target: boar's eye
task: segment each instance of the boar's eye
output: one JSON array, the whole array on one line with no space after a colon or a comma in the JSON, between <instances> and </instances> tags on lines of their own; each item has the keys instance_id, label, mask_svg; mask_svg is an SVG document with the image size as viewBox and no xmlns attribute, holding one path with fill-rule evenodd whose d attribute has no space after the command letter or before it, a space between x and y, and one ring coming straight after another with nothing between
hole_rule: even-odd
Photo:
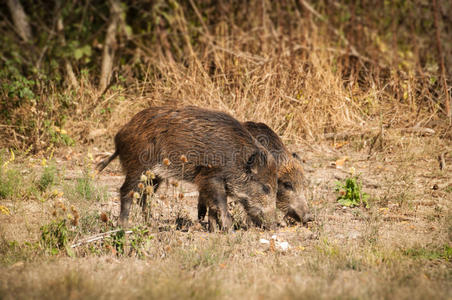
<instances>
[{"instance_id":1,"label":"boar's eye","mask_svg":"<svg viewBox=\"0 0 452 300\"><path fill-rule=\"evenodd\" d=\"M293 190L293 185L289 182L283 182L283 184L284 188L289 190Z\"/></svg>"},{"instance_id":2,"label":"boar's eye","mask_svg":"<svg viewBox=\"0 0 452 300\"><path fill-rule=\"evenodd\" d=\"M270 192L270 187L267 185L263 185L262 187L263 191L265 194L269 194Z\"/></svg>"}]
</instances>

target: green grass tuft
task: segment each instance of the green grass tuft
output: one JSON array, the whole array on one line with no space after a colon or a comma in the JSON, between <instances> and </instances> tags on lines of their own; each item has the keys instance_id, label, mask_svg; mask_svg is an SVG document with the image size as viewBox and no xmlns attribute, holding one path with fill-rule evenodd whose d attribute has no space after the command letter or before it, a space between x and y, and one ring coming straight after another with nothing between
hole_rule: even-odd
<instances>
[{"instance_id":1,"label":"green grass tuft","mask_svg":"<svg viewBox=\"0 0 452 300\"><path fill-rule=\"evenodd\" d=\"M20 187L22 184L22 177L19 172L18 170L12 169L8 169L4 170L0 170L0 198L3 199L9 198L13 198L17 197L20 192Z\"/></svg>"},{"instance_id":2,"label":"green grass tuft","mask_svg":"<svg viewBox=\"0 0 452 300\"><path fill-rule=\"evenodd\" d=\"M42 174L37 183L38 188L42 191L46 190L54 185L56 181L57 171L56 165L52 163L44 167Z\"/></svg>"}]
</instances>

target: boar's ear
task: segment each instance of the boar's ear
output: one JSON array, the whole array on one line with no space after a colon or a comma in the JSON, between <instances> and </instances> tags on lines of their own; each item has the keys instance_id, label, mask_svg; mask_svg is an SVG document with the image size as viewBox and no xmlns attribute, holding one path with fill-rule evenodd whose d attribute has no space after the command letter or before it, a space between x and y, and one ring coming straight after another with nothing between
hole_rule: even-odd
<instances>
[{"instance_id":1,"label":"boar's ear","mask_svg":"<svg viewBox=\"0 0 452 300\"><path fill-rule=\"evenodd\" d=\"M267 156L265 152L262 152L257 150L251 154L248 159L246 165L246 172L248 173L252 173L257 174L258 167L261 163L262 165L267 164Z\"/></svg>"}]
</instances>

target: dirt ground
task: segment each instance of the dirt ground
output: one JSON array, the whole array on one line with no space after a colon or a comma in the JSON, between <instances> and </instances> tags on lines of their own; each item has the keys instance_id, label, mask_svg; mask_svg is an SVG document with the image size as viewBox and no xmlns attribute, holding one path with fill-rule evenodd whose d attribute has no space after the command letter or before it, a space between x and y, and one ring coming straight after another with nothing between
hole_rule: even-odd
<instances>
[{"instance_id":1,"label":"dirt ground","mask_svg":"<svg viewBox=\"0 0 452 300\"><path fill-rule=\"evenodd\" d=\"M83 242L86 238L115 228L119 211L118 189L123 181L118 162L114 162L100 174L91 178L99 197L90 200L79 196L66 187L83 178L84 170L92 170L91 158L101 150L92 147L77 151L59 150L54 155L58 177L54 189L65 193L40 200L24 196L19 199L2 199L0 204L10 212L0 214L1 252L0 299L43 298L70 299L153 298L233 299L240 298L263 299L271 298L288 299L336 298L371 299L452 299L452 222L451 211L452 189L452 150L450 141L394 132L381 141L380 148L369 147L371 140L363 137L341 141L327 141L316 143L299 142L288 146L302 157L310 186L307 195L315 220L306 226L292 225L268 232L256 229L238 230L231 233L209 233L196 220L196 190L190 184L169 182L169 186L162 186L155 197L154 218L146 224L136 204L131 215L132 233L125 233L124 244L119 248L116 239L109 237L73 248L71 253L62 250L50 254L42 244L42 226L58 218L53 215L59 202L67 206L62 215L72 213L71 221L76 214L68 207L73 206L80 218L77 225L68 228L68 245ZM368 207L345 207L337 203L336 182L342 182L356 175L364 192L370 195ZM20 169L24 178L38 178L43 169L38 159L19 158L8 166ZM447 166L440 170L438 158L442 153ZM283 252L277 245L281 242L288 242L289 248ZM272 241L272 236L276 236L276 245ZM264 244L261 239L271 241Z\"/></svg>"}]
</instances>

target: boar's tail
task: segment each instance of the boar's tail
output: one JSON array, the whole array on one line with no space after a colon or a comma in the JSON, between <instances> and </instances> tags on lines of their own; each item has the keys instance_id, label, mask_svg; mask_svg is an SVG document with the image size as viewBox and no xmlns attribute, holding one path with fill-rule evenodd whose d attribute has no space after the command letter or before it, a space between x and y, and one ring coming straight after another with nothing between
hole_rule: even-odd
<instances>
[{"instance_id":1,"label":"boar's tail","mask_svg":"<svg viewBox=\"0 0 452 300\"><path fill-rule=\"evenodd\" d=\"M113 160L119 155L118 151L115 151L112 155L98 163L96 166L96 169L99 174L112 160Z\"/></svg>"}]
</instances>

